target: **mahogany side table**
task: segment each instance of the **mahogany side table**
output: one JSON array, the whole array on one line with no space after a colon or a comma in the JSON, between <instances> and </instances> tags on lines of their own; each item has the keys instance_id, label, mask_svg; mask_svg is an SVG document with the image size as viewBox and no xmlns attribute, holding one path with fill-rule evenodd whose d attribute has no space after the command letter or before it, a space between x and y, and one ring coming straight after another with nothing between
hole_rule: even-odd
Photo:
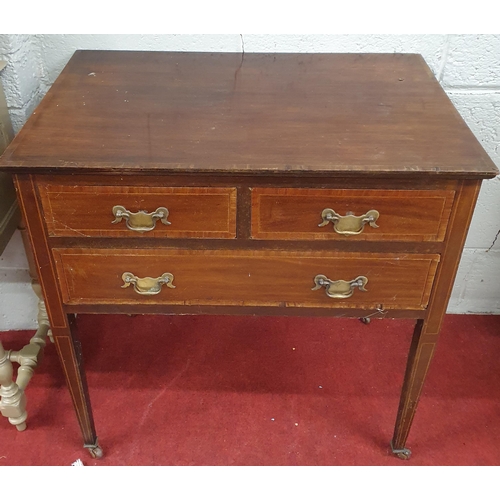
<instances>
[{"instance_id":1,"label":"mahogany side table","mask_svg":"<svg viewBox=\"0 0 500 500\"><path fill-rule=\"evenodd\" d=\"M446 309L482 178L492 178L499 172L450 101L419 54L269 54L76 51L39 106L1 158L0 169L14 175L20 207L25 220L56 345L86 446L94 457L100 455L79 342L71 321L76 313L319 315L334 316L412 318L416 320L392 443L393 453L404 459L411 455L405 444Z\"/></svg>"}]
</instances>

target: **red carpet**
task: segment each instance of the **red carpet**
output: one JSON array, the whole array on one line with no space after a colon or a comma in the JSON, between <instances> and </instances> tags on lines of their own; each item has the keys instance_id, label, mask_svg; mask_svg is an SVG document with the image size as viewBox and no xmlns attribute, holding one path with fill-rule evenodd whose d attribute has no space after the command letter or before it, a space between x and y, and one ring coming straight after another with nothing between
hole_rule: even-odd
<instances>
[{"instance_id":1,"label":"red carpet","mask_svg":"<svg viewBox=\"0 0 500 500\"><path fill-rule=\"evenodd\" d=\"M413 454L408 462L393 457L389 450L413 323L406 320L380 320L365 326L357 320L318 318L190 317L146 316L78 316L96 428L106 457L94 461L84 448L54 347L49 345L43 362L28 388L28 430L19 433L2 417L0 421L0 465L69 465L79 457L87 465L500 465L500 316L469 316L447 316L408 442ZM32 332L7 332L0 335L6 349L19 349Z\"/></svg>"}]
</instances>

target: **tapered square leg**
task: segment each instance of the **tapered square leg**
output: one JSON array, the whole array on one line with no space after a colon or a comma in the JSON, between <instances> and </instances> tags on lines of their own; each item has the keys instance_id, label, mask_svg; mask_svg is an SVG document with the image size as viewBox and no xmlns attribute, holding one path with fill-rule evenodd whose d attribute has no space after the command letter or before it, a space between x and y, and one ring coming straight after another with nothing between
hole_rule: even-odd
<instances>
[{"instance_id":1,"label":"tapered square leg","mask_svg":"<svg viewBox=\"0 0 500 500\"><path fill-rule=\"evenodd\" d=\"M405 447L407 439L416 410L427 372L433 355L438 334L427 334L425 331L425 325L423 320L418 320L416 324L410 349L397 417L393 438L391 442L391 447L394 454L403 459L410 459L411 452Z\"/></svg>"},{"instance_id":2,"label":"tapered square leg","mask_svg":"<svg viewBox=\"0 0 500 500\"><path fill-rule=\"evenodd\" d=\"M432 292L430 297L425 319L417 320L409 353L393 438L391 442L391 447L394 454L403 459L408 459L412 453L405 446L429 366L432 359L452 289L468 229L480 187L480 181L464 181L457 192L443 249Z\"/></svg>"},{"instance_id":3,"label":"tapered square leg","mask_svg":"<svg viewBox=\"0 0 500 500\"><path fill-rule=\"evenodd\" d=\"M55 343L65 376L67 385L70 391L71 396L83 437L84 447L88 449L92 457L97 458L102 457L102 450L99 446L94 423L86 378L84 368L81 350L81 345L79 340L75 323L73 316L71 321L67 329L58 329L53 332Z\"/></svg>"},{"instance_id":4,"label":"tapered square leg","mask_svg":"<svg viewBox=\"0 0 500 500\"><path fill-rule=\"evenodd\" d=\"M98 445L83 363L81 348L73 316L69 316L65 311L58 285L58 279L53 259L48 242L48 237L41 208L38 202L36 189L33 181L33 177L28 175L15 175L14 179L23 220L27 229L26 233L33 263L44 297L46 309L54 340L62 366L67 385L69 389L83 437L84 445L95 459L102 456L102 450Z\"/></svg>"}]
</instances>

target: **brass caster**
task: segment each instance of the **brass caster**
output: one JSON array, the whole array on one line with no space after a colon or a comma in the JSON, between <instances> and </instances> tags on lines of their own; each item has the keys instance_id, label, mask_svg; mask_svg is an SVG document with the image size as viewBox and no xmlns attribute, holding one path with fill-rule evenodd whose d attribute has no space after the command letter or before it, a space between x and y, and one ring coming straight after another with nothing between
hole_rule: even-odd
<instances>
[{"instance_id":1,"label":"brass caster","mask_svg":"<svg viewBox=\"0 0 500 500\"><path fill-rule=\"evenodd\" d=\"M88 449L89 452L92 458L97 459L99 459L103 457L103 451L101 447L97 444L97 438L95 444L91 445L84 445L84 448Z\"/></svg>"},{"instance_id":2,"label":"brass caster","mask_svg":"<svg viewBox=\"0 0 500 500\"><path fill-rule=\"evenodd\" d=\"M361 317L363 318L359 318L359 319L362 323L366 325L370 324L371 321L369 317Z\"/></svg>"},{"instance_id":3,"label":"brass caster","mask_svg":"<svg viewBox=\"0 0 500 500\"><path fill-rule=\"evenodd\" d=\"M392 453L396 455L399 458L403 460L408 460L411 456L411 452L410 450L406 448L398 449L394 449L391 442L391 445Z\"/></svg>"},{"instance_id":4,"label":"brass caster","mask_svg":"<svg viewBox=\"0 0 500 500\"><path fill-rule=\"evenodd\" d=\"M103 457L103 452L101 447L99 446L94 446L96 447L88 448L90 454L92 458L97 459L99 459Z\"/></svg>"},{"instance_id":5,"label":"brass caster","mask_svg":"<svg viewBox=\"0 0 500 500\"><path fill-rule=\"evenodd\" d=\"M408 449L406 449L402 451L397 453L396 454L397 457L404 460L408 460L409 459L411 455L411 451Z\"/></svg>"}]
</instances>

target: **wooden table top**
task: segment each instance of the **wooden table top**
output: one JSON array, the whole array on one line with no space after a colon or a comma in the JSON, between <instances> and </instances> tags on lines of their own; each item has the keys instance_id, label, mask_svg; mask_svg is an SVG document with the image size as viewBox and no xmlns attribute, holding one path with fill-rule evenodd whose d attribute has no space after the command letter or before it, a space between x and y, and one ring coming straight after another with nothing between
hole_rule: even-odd
<instances>
[{"instance_id":1,"label":"wooden table top","mask_svg":"<svg viewBox=\"0 0 500 500\"><path fill-rule=\"evenodd\" d=\"M77 51L31 117L0 160L0 169L21 172L67 169L82 172L140 172L287 173L335 174L418 175L422 173L461 177L493 177L498 173L496 167L458 113L420 55L409 54L269 54L99 51Z\"/></svg>"}]
</instances>

